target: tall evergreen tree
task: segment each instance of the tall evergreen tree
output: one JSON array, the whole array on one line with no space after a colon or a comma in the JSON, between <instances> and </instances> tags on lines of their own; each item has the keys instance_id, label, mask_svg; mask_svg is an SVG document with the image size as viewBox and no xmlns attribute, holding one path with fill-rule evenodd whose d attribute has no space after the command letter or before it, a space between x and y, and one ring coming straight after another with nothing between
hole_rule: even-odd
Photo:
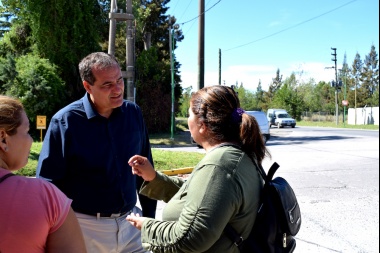
<instances>
[{"instance_id":1,"label":"tall evergreen tree","mask_svg":"<svg viewBox=\"0 0 380 253\"><path fill-rule=\"evenodd\" d=\"M70 97L74 100L83 96L84 91L77 68L79 61L88 54L100 50L99 43L100 38L99 29L102 30L102 26L107 24L101 24L103 12L97 0L83 0L79 1L75 0L34 0L27 2L31 20L33 34L36 41L38 53L44 58L48 59L54 64L60 67L63 79L66 82Z\"/></svg>"},{"instance_id":2,"label":"tall evergreen tree","mask_svg":"<svg viewBox=\"0 0 380 253\"><path fill-rule=\"evenodd\" d=\"M374 45L372 45L371 50L367 56L365 57L362 74L362 86L365 97L365 101L367 105L373 106L377 106L379 105L379 101L373 99L375 93L378 89L379 75L378 58L378 54L377 53Z\"/></svg>"},{"instance_id":3,"label":"tall evergreen tree","mask_svg":"<svg viewBox=\"0 0 380 253\"><path fill-rule=\"evenodd\" d=\"M353 86L354 94L354 100L353 98L355 108L360 107L364 107L365 105L364 93L361 85L362 81L363 61L362 63L361 57L359 53L357 53L353 62L352 65L351 75L354 80L354 88Z\"/></svg>"},{"instance_id":4,"label":"tall evergreen tree","mask_svg":"<svg viewBox=\"0 0 380 253\"><path fill-rule=\"evenodd\" d=\"M272 81L270 85L269 86L268 92L266 94L266 99L267 103L269 106L270 107L276 93L281 87L282 83L282 75L280 75L280 69L277 69L275 78L272 78Z\"/></svg>"},{"instance_id":5,"label":"tall evergreen tree","mask_svg":"<svg viewBox=\"0 0 380 253\"><path fill-rule=\"evenodd\" d=\"M29 24L35 45L35 50L41 58L45 58L58 67L62 78L65 82L67 86L66 90L71 100L75 100L83 95L84 90L82 86L77 68L78 62L86 55L92 52L100 50L99 44L100 36L99 31L102 31L104 26L108 24L102 24L105 18L98 0L35 0L31 1L27 0L2 0L3 4L9 12L19 19Z\"/></svg>"},{"instance_id":6,"label":"tall evergreen tree","mask_svg":"<svg viewBox=\"0 0 380 253\"><path fill-rule=\"evenodd\" d=\"M262 84L260 79L255 93L255 101L256 101L255 105L257 109L257 110L261 110L265 111L269 108L265 107L264 92L264 90L262 88Z\"/></svg>"}]
</instances>

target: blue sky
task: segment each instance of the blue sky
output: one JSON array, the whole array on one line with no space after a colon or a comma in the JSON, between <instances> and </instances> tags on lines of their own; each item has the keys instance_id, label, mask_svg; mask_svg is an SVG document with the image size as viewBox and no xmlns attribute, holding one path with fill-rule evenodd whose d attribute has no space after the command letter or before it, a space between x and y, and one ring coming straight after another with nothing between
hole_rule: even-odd
<instances>
[{"instance_id":1,"label":"blue sky","mask_svg":"<svg viewBox=\"0 0 380 253\"><path fill-rule=\"evenodd\" d=\"M205 86L218 84L219 76L219 48L222 52L222 84L230 85L243 83L244 87L255 92L260 79L265 91L279 68L284 80L293 72L301 79L307 80L311 77L317 81L332 81L335 77L335 69L325 69L334 65L331 47L337 48L337 66L341 68L345 53L347 57L347 63L351 66L357 52L363 61L373 45L379 54L379 0L339 0L277 1L269 0L265 1L247 0L205 0L206 15L205 20ZM184 40L180 43L175 51L176 58L181 64L182 88L190 87L197 88L198 76L198 19L194 19L199 15L199 0L171 0L167 14L175 16L185 36Z\"/></svg>"}]
</instances>

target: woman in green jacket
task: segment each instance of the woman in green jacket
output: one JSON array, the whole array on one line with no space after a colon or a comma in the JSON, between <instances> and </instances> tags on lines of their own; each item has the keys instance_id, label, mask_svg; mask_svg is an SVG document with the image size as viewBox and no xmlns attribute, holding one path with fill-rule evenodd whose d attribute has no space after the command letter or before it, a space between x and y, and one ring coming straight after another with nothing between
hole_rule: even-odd
<instances>
[{"instance_id":1,"label":"woman in green jacket","mask_svg":"<svg viewBox=\"0 0 380 253\"><path fill-rule=\"evenodd\" d=\"M162 215L162 221L138 216L131 214L126 219L137 228L141 230L144 249L154 252L201 252L238 253L239 249L234 244L224 233L224 228L229 222L236 231L246 238L253 226L258 208L259 198L263 183L253 160L260 164L265 157L270 155L262 138L259 127L254 117L247 114L240 108L240 103L236 92L231 88L219 85L206 87L193 94L190 103L188 123L189 129L194 140L205 149L206 155L194 169L190 177L185 181L176 177L170 177L156 171L146 158L141 156L134 156L129 160L133 173L142 177L145 181L141 189L141 193L149 197L167 202Z\"/></svg>"}]
</instances>

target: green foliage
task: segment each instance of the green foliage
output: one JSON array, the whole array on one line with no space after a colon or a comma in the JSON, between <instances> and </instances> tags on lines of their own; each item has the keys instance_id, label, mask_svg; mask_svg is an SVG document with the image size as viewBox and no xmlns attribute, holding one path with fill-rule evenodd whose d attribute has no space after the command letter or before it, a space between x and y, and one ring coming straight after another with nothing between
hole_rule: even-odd
<instances>
[{"instance_id":1,"label":"green foliage","mask_svg":"<svg viewBox=\"0 0 380 253\"><path fill-rule=\"evenodd\" d=\"M179 117L188 117L188 111L190 106L191 92L192 88L191 86L187 88L186 88L183 93L181 98L180 99L179 104L180 102L180 107L179 111L177 115Z\"/></svg>"},{"instance_id":2,"label":"green foliage","mask_svg":"<svg viewBox=\"0 0 380 253\"><path fill-rule=\"evenodd\" d=\"M73 0L55 1L35 0L31 1L21 0L28 12L22 16L26 19L30 21L33 39L36 45L36 51L41 58L45 58L60 68L60 75L67 85L66 91L71 99L76 99L83 96L84 90L76 67L81 59L86 55L92 52L100 50L99 43L100 37L100 33L107 24L103 24L102 12L97 0L83 0L79 1Z\"/></svg>"},{"instance_id":3,"label":"green foliage","mask_svg":"<svg viewBox=\"0 0 380 253\"><path fill-rule=\"evenodd\" d=\"M371 50L364 60L364 64L363 68L362 77L363 82L362 83L362 87L364 91L365 100L365 104L369 105L370 106L378 106L379 104L378 95L377 95L377 99L375 94L377 90L377 94L378 94L378 82L375 81L379 79L378 56L374 46L372 44L371 49Z\"/></svg>"},{"instance_id":4,"label":"green foliage","mask_svg":"<svg viewBox=\"0 0 380 253\"><path fill-rule=\"evenodd\" d=\"M178 168L191 167L195 167L198 163L206 154L195 152L187 152L169 151L153 148L152 153L155 168L160 171L163 170L169 170ZM16 174L32 177L36 175L36 170L39 156L42 146L42 142L33 142L27 165L23 168L16 172ZM150 142L155 142L154 137Z\"/></svg>"},{"instance_id":5,"label":"green foliage","mask_svg":"<svg viewBox=\"0 0 380 253\"><path fill-rule=\"evenodd\" d=\"M303 100L299 93L297 88L298 86L297 80L294 72L290 77L286 79L280 89L276 93L273 100L272 104L274 108L282 108L286 109L291 116L298 120L302 117L301 116L304 106Z\"/></svg>"},{"instance_id":6,"label":"green foliage","mask_svg":"<svg viewBox=\"0 0 380 253\"><path fill-rule=\"evenodd\" d=\"M36 174L36 170L38 162L39 155L42 147L42 142L33 142L31 148L30 153L28 159L28 163L21 169L15 172L15 174L31 177L34 177Z\"/></svg>"},{"instance_id":7,"label":"green foliage","mask_svg":"<svg viewBox=\"0 0 380 253\"><path fill-rule=\"evenodd\" d=\"M335 120L331 121L310 121L300 120L302 121L297 121L297 126L300 127L304 126L313 127L323 127L342 128L356 129L367 130L379 130L379 125L350 125L346 123L342 123L342 120L339 121L338 125L337 125Z\"/></svg>"},{"instance_id":8,"label":"green foliage","mask_svg":"<svg viewBox=\"0 0 380 253\"><path fill-rule=\"evenodd\" d=\"M4 57L9 54L13 55L18 56L29 53L33 50L33 40L31 36L31 30L30 26L26 23L16 22L18 23L13 24L12 29L5 33L0 43L0 56Z\"/></svg>"},{"instance_id":9,"label":"green foliage","mask_svg":"<svg viewBox=\"0 0 380 253\"><path fill-rule=\"evenodd\" d=\"M240 102L240 107L248 111L256 110L260 110L261 109L257 108L257 101L255 97L254 93L251 92L247 90L242 86L244 85L240 85L240 87L234 89L238 93L238 95Z\"/></svg>"},{"instance_id":10,"label":"green foliage","mask_svg":"<svg viewBox=\"0 0 380 253\"><path fill-rule=\"evenodd\" d=\"M158 60L158 51L154 46L147 51L143 51L137 60L136 65L138 70L138 80L136 84L137 91L136 96L136 103L140 105L149 132L153 133L169 131L171 123L171 93L168 93L164 84L161 78L165 69L167 69L166 63Z\"/></svg>"},{"instance_id":11,"label":"green foliage","mask_svg":"<svg viewBox=\"0 0 380 253\"><path fill-rule=\"evenodd\" d=\"M256 90L256 93L254 94L255 98L254 107L258 110L268 111L267 110L268 108L265 103L265 99L264 94L265 96L265 92L262 88L261 80L260 80Z\"/></svg>"},{"instance_id":12,"label":"green foliage","mask_svg":"<svg viewBox=\"0 0 380 253\"><path fill-rule=\"evenodd\" d=\"M281 88L282 82L282 77L284 77L280 74L280 70L279 68L276 72L276 74L275 78L272 79L272 83L269 86L268 92L265 94L265 98L266 102L268 108L273 108L277 107L273 105L272 102L277 91Z\"/></svg>"},{"instance_id":13,"label":"green foliage","mask_svg":"<svg viewBox=\"0 0 380 253\"><path fill-rule=\"evenodd\" d=\"M170 151L166 151L158 149L152 149L152 154L155 168L160 171L163 170L168 170L187 167L195 167L199 162L205 155L205 154L194 152L186 152Z\"/></svg>"},{"instance_id":14,"label":"green foliage","mask_svg":"<svg viewBox=\"0 0 380 253\"><path fill-rule=\"evenodd\" d=\"M5 57L7 58L1 58L0 56L0 93L4 95L8 88L8 87L13 86L14 83L18 73L17 74L16 67L16 62L14 58L9 54Z\"/></svg>"},{"instance_id":15,"label":"green foliage","mask_svg":"<svg viewBox=\"0 0 380 253\"><path fill-rule=\"evenodd\" d=\"M147 123L149 132L154 133L170 130L171 122L172 100L172 87L169 45L169 22L175 23L175 19L166 15L168 8L166 5L170 0L158 0L154 1L134 1L134 14L136 18L136 79L137 94L136 101L143 109L144 117ZM179 100L182 95L182 88L180 85L181 80L179 74L179 69L180 65L176 60L173 54L174 70L174 114L178 113L179 109ZM181 41L183 38L182 32L179 30L175 32L173 51L176 47L176 43ZM146 45L147 45L148 34L150 34L152 39L151 44L151 48L147 50Z\"/></svg>"},{"instance_id":16,"label":"green foliage","mask_svg":"<svg viewBox=\"0 0 380 253\"><path fill-rule=\"evenodd\" d=\"M0 86L0 93L10 92L24 99L34 113L49 115L50 111L38 112L42 108L48 107L42 101L52 105L51 110L56 111L59 104L66 104L83 96L84 91L77 68L79 61L87 54L100 50L107 51L109 35L109 22L110 0L57 0L53 1L37 0L3 0L0 9ZM172 106L171 93L172 87L169 45L169 26L175 24L177 18L166 15L168 0L133 0L133 14L136 20L135 36L135 57L136 61L135 72L136 101L141 107L150 132L169 131ZM267 91L262 91L261 81L255 92L249 92L241 85L236 87L241 103L241 107L247 110L266 110L271 107L284 107L296 118L300 115L300 110L335 113L335 89L325 82L316 83L312 80L303 83L294 74L284 80L278 68ZM349 107L379 106L379 79L378 56L375 48L372 44L369 54L364 57L364 64L358 52L353 63L349 65L346 61L346 56L339 76L344 82L344 89L338 91L339 111L343 110L340 101L346 98L350 103ZM180 64L174 55L174 110L178 116L187 116L191 88L183 92L181 85ZM128 28L125 22L117 22L115 54L121 64L122 69L126 69L126 32ZM173 52L184 38L181 29L173 31ZM24 59L20 56L33 55L37 58L49 60L45 63ZM118 0L117 4L119 9L125 8L127 0ZM28 61L45 66L32 68L33 63L27 64ZM151 35L151 49L147 49L149 35ZM56 82L56 87L52 87L52 82ZM37 115L29 115L32 120ZM62 90L62 79L65 85ZM19 61L26 61L22 65ZM55 66L48 69L48 65Z\"/></svg>"},{"instance_id":17,"label":"green foliage","mask_svg":"<svg viewBox=\"0 0 380 253\"><path fill-rule=\"evenodd\" d=\"M57 67L52 64L46 59L42 59L34 55L30 54L16 59L16 68L17 76L13 82L9 82L3 85L6 89L6 94L20 99L24 106L30 121L31 126L35 126L36 118L37 115L46 115L48 119L61 107L64 101L65 87L63 82L57 74ZM38 133L34 132L35 137Z\"/></svg>"}]
</instances>

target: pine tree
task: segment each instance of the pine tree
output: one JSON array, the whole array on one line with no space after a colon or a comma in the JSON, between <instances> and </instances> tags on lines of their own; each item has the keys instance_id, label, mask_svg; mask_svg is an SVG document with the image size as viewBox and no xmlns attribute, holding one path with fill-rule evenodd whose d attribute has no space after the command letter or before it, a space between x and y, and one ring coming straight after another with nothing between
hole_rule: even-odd
<instances>
[{"instance_id":1,"label":"pine tree","mask_svg":"<svg viewBox=\"0 0 380 253\"><path fill-rule=\"evenodd\" d=\"M271 105L271 104L277 91L281 88L282 82L282 75L280 75L280 69L277 69L276 73L276 77L272 79L272 81L270 85L269 86L268 92L266 93L266 97L267 103L270 107Z\"/></svg>"},{"instance_id":2,"label":"pine tree","mask_svg":"<svg viewBox=\"0 0 380 253\"><path fill-rule=\"evenodd\" d=\"M365 96L365 103L371 106L377 106L379 105L379 101L373 99L375 93L378 89L379 76L378 59L378 55L377 53L374 45L371 46L371 50L369 53L365 58L364 63L362 74L362 86Z\"/></svg>"}]
</instances>

